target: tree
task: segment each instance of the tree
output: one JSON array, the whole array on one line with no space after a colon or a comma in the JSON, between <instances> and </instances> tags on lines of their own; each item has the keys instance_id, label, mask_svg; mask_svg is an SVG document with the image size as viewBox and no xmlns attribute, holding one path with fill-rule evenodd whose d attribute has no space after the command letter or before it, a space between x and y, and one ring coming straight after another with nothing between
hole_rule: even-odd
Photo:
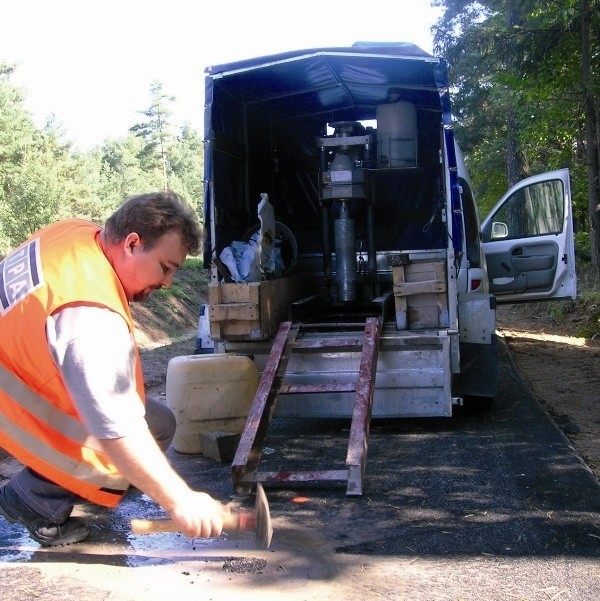
<instances>
[{"instance_id":1,"label":"tree","mask_svg":"<svg viewBox=\"0 0 600 601\"><path fill-rule=\"evenodd\" d=\"M38 229L56 220L75 217L90 220L100 224L129 196L166 187L169 177L169 186L196 207L200 218L202 213L203 181L203 142L189 124L184 125L178 134L173 134L166 105L173 99L164 94L159 83L152 86L152 107L143 113L150 119L147 123L135 125L123 138L105 141L90 152L76 152L52 117L43 129L37 128L24 106L24 92L9 82L15 67L0 63L0 259Z\"/></svg>"},{"instance_id":2,"label":"tree","mask_svg":"<svg viewBox=\"0 0 600 601\"><path fill-rule=\"evenodd\" d=\"M68 202L67 185L74 176L74 165L71 160L70 147L60 142L60 133L51 121L43 131L36 128L29 114L23 107L23 92L8 81L15 68L1 64L0 69L0 256L15 247L37 229L61 217Z\"/></svg>"},{"instance_id":3,"label":"tree","mask_svg":"<svg viewBox=\"0 0 600 601\"><path fill-rule=\"evenodd\" d=\"M159 166L162 172L163 188L168 189L168 167L169 151L173 140L172 127L169 121L171 114L168 105L176 99L172 96L166 95L163 91L163 85L158 81L153 81L150 87L151 99L150 107L140 113L147 117L148 121L132 126L130 131L144 140L145 144L137 157L149 172Z\"/></svg>"},{"instance_id":4,"label":"tree","mask_svg":"<svg viewBox=\"0 0 600 601\"><path fill-rule=\"evenodd\" d=\"M446 8L438 24L434 40L437 52L445 56L448 62L453 93L456 137L461 143L477 194L479 204L483 213L487 212L507 188L509 181L508 165L513 164L511 172L516 171L516 165L523 162L516 160L516 149L513 141L517 122L515 111L520 101L512 85L510 60L499 51L507 42L508 33L504 18L500 17L489 2L476 3L463 0L448 0L438 3Z\"/></svg>"},{"instance_id":5,"label":"tree","mask_svg":"<svg viewBox=\"0 0 600 601\"><path fill-rule=\"evenodd\" d=\"M12 247L10 229L7 222L11 217L11 198L15 178L19 172L19 166L23 158L23 149L33 138L35 129L31 120L22 105L23 101L23 93L9 82L15 67L0 62L0 258L5 255L8 249Z\"/></svg>"},{"instance_id":6,"label":"tree","mask_svg":"<svg viewBox=\"0 0 600 601\"><path fill-rule=\"evenodd\" d=\"M594 58L600 55L599 0L491 0L476 2L461 0L437 0L436 4L445 8L435 38L436 48L448 58L458 91L455 97L458 109L457 136L463 143L476 188L481 185L484 201L489 202L491 189L502 178L508 184L525 175L560 167L569 167L572 173L574 207L579 225L591 226L593 258L597 266L600 255L599 246L598 181L598 132L599 82L598 70L590 68ZM584 167L589 169L587 192L580 183L585 180ZM500 165L506 165L505 175L501 175Z\"/></svg>"},{"instance_id":7,"label":"tree","mask_svg":"<svg viewBox=\"0 0 600 601\"><path fill-rule=\"evenodd\" d=\"M107 140L97 152L100 162L100 195L104 200L104 204L115 208L128 196L162 188L164 184L161 169L147 169L147 161L141 161L139 157L144 155L145 140L130 133L127 137L116 140Z\"/></svg>"},{"instance_id":8,"label":"tree","mask_svg":"<svg viewBox=\"0 0 600 601\"><path fill-rule=\"evenodd\" d=\"M177 143L173 145L171 155L172 181L171 188L183 196L195 209L201 222L203 218L203 197L204 193L203 180L203 167L204 163L203 142L198 133L188 124L184 124L177 139Z\"/></svg>"},{"instance_id":9,"label":"tree","mask_svg":"<svg viewBox=\"0 0 600 601\"><path fill-rule=\"evenodd\" d=\"M593 12L593 8L597 3L592 0L581 0L579 8L581 16L581 57L582 83L584 100L585 124L586 159L588 170L588 202L590 218L592 261L598 270L600 265L600 137L598 113L600 109L600 86L597 79L593 81L592 56L598 60L599 50L597 44L598 36L596 35L596 48L592 48L591 35L594 14L598 23L597 10ZM596 34L599 32L596 26Z\"/></svg>"}]
</instances>

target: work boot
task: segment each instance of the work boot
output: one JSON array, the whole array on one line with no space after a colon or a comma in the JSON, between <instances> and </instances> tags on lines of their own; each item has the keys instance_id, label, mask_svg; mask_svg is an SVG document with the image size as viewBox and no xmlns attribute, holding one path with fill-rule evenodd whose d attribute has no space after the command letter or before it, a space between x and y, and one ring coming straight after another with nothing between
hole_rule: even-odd
<instances>
[{"instance_id":1,"label":"work boot","mask_svg":"<svg viewBox=\"0 0 600 601\"><path fill-rule=\"evenodd\" d=\"M25 527L33 539L44 546L58 546L67 545L83 541L89 536L90 532L89 524L83 518L70 517L70 510L64 518L55 523L34 511L23 502L13 489L9 481L0 488L0 514L11 523L19 523Z\"/></svg>"}]
</instances>

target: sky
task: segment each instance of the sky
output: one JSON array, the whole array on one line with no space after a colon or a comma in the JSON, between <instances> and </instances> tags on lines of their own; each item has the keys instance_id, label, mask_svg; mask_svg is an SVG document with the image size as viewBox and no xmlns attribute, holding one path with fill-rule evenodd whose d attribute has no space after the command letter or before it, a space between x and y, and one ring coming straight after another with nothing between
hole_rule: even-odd
<instances>
[{"instance_id":1,"label":"sky","mask_svg":"<svg viewBox=\"0 0 600 601\"><path fill-rule=\"evenodd\" d=\"M295 3L276 0L2 0L0 6L0 61L17 66L10 82L24 89L25 105L41 128L52 114L65 133L65 138L83 150L88 150L106 139L124 137L131 126L145 119L140 113L150 106L150 86L153 81L162 82L164 94L176 97L172 107L174 124L189 122L202 136L205 67L282 52L319 47L349 46L358 41L411 42L432 53L432 26L440 15L440 8L431 8L429 0L300 0Z\"/></svg>"}]
</instances>

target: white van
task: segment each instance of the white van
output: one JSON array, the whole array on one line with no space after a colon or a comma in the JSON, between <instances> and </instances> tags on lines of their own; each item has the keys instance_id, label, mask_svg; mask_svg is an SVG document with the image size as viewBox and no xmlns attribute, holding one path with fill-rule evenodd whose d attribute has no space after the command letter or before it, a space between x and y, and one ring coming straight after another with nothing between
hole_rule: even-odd
<instances>
[{"instance_id":1,"label":"white van","mask_svg":"<svg viewBox=\"0 0 600 601\"><path fill-rule=\"evenodd\" d=\"M336 348L335 341L349 340L348 325L375 318L378 325L372 416L377 417L452 416L452 408L469 398L487 405L496 393L497 352L495 330L496 303L577 297L569 175L566 169L530 177L508 192L481 225L465 165L454 138L446 63L410 44L359 44L345 48L317 48L246 60L207 68L205 119L205 265L212 265L207 314L215 353L251 356L263 375L282 323L299 324L306 352L292 356L278 382L277 416L343 417L352 415L354 395L339 383L360 368L361 348L348 352ZM265 235L257 210L266 193L275 213L274 242L281 254L282 268L277 272L262 270L258 281L235 280L223 260L235 243L250 244L251 234Z\"/></svg>"}]
</instances>

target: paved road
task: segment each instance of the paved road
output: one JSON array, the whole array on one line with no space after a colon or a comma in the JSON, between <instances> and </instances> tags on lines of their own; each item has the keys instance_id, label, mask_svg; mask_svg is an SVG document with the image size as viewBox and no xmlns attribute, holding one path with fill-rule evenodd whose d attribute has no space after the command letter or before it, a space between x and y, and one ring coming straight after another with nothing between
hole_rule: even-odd
<instances>
[{"instance_id":1,"label":"paved road","mask_svg":"<svg viewBox=\"0 0 600 601\"><path fill-rule=\"evenodd\" d=\"M503 347L501 351L501 389L495 407L487 413L440 420L383 421L372 424L364 497L346 498L343 486L300 486L268 490L275 531L270 551L256 549L250 534L237 534L215 541L191 541L175 534L138 537L129 534L129 518L158 512L146 498L134 491L115 513L83 506L82 513L92 514L96 523L88 543L62 549L42 549L28 539L19 527L0 522L0 599L5 600L38 599L130 601L175 599L306 600L340 599L457 600L531 600L590 601L600 599L600 485L565 438L525 390ZM303 465L329 469L344 461L348 435L346 422L307 423L281 422L273 426L265 459L273 467ZM197 456L170 454L174 464L190 482L226 500L231 491L229 468ZM6 476L16 465L4 460L0 473Z\"/></svg>"}]
</instances>

